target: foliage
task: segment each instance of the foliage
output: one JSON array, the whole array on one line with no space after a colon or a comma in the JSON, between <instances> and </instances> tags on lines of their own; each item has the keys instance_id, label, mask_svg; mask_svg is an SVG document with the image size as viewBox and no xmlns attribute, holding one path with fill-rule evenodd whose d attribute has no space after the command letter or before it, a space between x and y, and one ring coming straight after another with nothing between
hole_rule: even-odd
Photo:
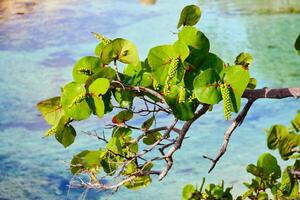
<instances>
[{"instance_id":1,"label":"foliage","mask_svg":"<svg viewBox=\"0 0 300 200\"><path fill-rule=\"evenodd\" d=\"M78 186L103 190L110 189L116 189L123 186L129 189L138 189L151 183L152 174L159 175L160 180L165 176L172 166L171 155L180 147L185 134L193 122L208 110L212 110L214 105L224 101L224 116L227 121L233 112L239 112L243 93L248 88L254 89L256 85L256 78L250 78L249 68L254 59L247 53L240 53L233 64L227 64L215 54L210 51L210 42L203 32L193 26L200 20L201 12L200 8L194 5L189 5L182 10L178 24L178 39L171 44L165 44L151 48L145 60L140 60L137 47L131 41L121 38L111 39L97 33L92 33L100 42L95 49L95 56L86 56L77 61L72 72L74 80L66 84L61 90L61 95L39 102L37 107L48 124L52 126L46 133L45 137L53 136L66 148L76 140L76 131L73 126L76 122L86 120L93 114L100 119L114 115L106 128L111 128L111 134L103 133L103 137L94 135L105 144L94 150L84 150L73 157L70 164L70 172L78 177L83 174L87 174L89 179L87 184L80 179ZM255 182L249 185L249 196L275 184L281 173L276 161L271 155L264 155L259 160L257 166L251 165L248 170L256 176ZM271 148L278 148L284 159L288 159L295 155L289 151L300 141L293 132L277 132L280 128L271 128L268 138ZM218 185L211 184L202 192L204 181L200 189L189 186L185 187L184 198L189 199L216 199L221 198L232 199L231 188L224 188L224 184ZM167 115L175 117L173 124L169 126L157 127L155 121ZM156 148L160 151L161 157L156 156L150 159L144 155ZM161 171L155 170L155 163L164 160L167 164L166 168ZM299 130L299 117L292 122L295 132ZM281 144L281 140L288 141L292 148L288 148ZM177 129L176 124L180 119L184 124L181 129ZM123 73L118 71L119 65L124 67ZM140 123L136 126L132 125L134 120ZM287 171L283 176L291 178ZM252 186L258 181L264 184ZM288 193L295 187L294 181ZM108 184L102 184L104 177ZM166 148L170 152L165 154ZM288 184L287 178L283 179Z\"/></svg>"},{"instance_id":2,"label":"foliage","mask_svg":"<svg viewBox=\"0 0 300 200\"><path fill-rule=\"evenodd\" d=\"M289 165L282 171L275 157L268 153L265 153L259 156L256 165L250 163L246 168L247 172L254 176L250 183L243 183L248 189L240 196L236 199L243 199L250 198L248 199L268 200L270 195L275 199L282 199L291 200L300 198L299 186L300 170L299 154L300 141L299 139L300 111L292 121L292 127L288 128L282 125L274 125L268 130L267 137L267 147L272 150L278 149L282 159L286 160L290 159L295 160L293 165ZM224 191L223 181L221 185L208 184L206 191L202 191L204 183L202 183L201 187L198 191L194 186L189 184L184 187L182 193L182 199L198 200L203 199L232 199L232 195L230 192L232 188L228 188Z\"/></svg>"}]
</instances>

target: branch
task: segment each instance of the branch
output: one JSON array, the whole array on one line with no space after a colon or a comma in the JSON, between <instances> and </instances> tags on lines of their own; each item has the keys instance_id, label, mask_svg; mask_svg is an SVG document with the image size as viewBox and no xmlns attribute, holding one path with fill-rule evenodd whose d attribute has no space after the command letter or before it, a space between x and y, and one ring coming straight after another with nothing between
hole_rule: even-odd
<instances>
[{"instance_id":1,"label":"branch","mask_svg":"<svg viewBox=\"0 0 300 200\"><path fill-rule=\"evenodd\" d=\"M242 96L243 98L252 99L268 98L279 99L290 97L300 98L300 87L283 88L269 89L271 88L266 88L250 90L246 90Z\"/></svg>"},{"instance_id":2,"label":"branch","mask_svg":"<svg viewBox=\"0 0 300 200\"><path fill-rule=\"evenodd\" d=\"M193 123L194 122L209 110L209 105L205 104L204 104L202 108L198 111L192 119L186 122L185 123L182 128L174 146L170 149L169 149L168 153L164 155L165 160L167 161L167 165L159 176L159 180L161 180L167 175L173 164L173 160L172 156L174 153L176 151L181 148L181 146L186 134ZM164 153L162 152L161 152L162 154Z\"/></svg>"},{"instance_id":3,"label":"branch","mask_svg":"<svg viewBox=\"0 0 300 200\"><path fill-rule=\"evenodd\" d=\"M140 86L134 86L121 84L119 81L112 81L111 84L111 89L120 88L137 92L141 94L142 93L146 93L152 95L156 97L161 101L159 102L166 104L164 97L159 93L154 90L144 87Z\"/></svg>"},{"instance_id":4,"label":"branch","mask_svg":"<svg viewBox=\"0 0 300 200\"><path fill-rule=\"evenodd\" d=\"M213 170L217 163L224 154L225 153L231 136L236 128L241 125L247 114L249 110L253 104L255 100L251 99L249 99L249 100L242 110L235 119L231 125L224 134L224 141L221 147L217 156L213 159L209 157L204 155L203 157L206 159L208 159L212 162L212 166L210 168L208 172L209 173Z\"/></svg>"}]
</instances>

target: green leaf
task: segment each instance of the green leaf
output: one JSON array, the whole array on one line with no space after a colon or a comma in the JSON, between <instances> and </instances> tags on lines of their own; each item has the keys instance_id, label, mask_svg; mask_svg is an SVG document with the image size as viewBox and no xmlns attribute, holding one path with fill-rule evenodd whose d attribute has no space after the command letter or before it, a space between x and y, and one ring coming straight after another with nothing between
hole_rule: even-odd
<instances>
[{"instance_id":1,"label":"green leaf","mask_svg":"<svg viewBox=\"0 0 300 200\"><path fill-rule=\"evenodd\" d=\"M112 118L112 122L117 124L121 124L132 119L133 115L133 113L132 112L128 110L125 110L120 112Z\"/></svg>"},{"instance_id":2,"label":"green leaf","mask_svg":"<svg viewBox=\"0 0 300 200\"><path fill-rule=\"evenodd\" d=\"M66 125L70 122L70 118L64 115L62 115L58 122L46 132L45 137L48 137L55 134L60 133L64 130Z\"/></svg>"},{"instance_id":3,"label":"green leaf","mask_svg":"<svg viewBox=\"0 0 300 200\"><path fill-rule=\"evenodd\" d=\"M268 194L266 192L262 191L261 191L258 193L257 200L268 200L269 198L268 199Z\"/></svg>"},{"instance_id":4,"label":"green leaf","mask_svg":"<svg viewBox=\"0 0 300 200\"><path fill-rule=\"evenodd\" d=\"M64 110L66 115L71 118L77 120L83 120L89 117L91 113L91 110L86 100L86 91L83 85L73 82L71 82L64 87L62 93L61 101L63 110Z\"/></svg>"},{"instance_id":5,"label":"green leaf","mask_svg":"<svg viewBox=\"0 0 300 200\"><path fill-rule=\"evenodd\" d=\"M105 152L101 150L93 151L86 150L74 156L71 162L70 169L72 174L76 174L80 173L84 170L91 170L94 172L98 172L100 167L100 163L102 159L105 155Z\"/></svg>"},{"instance_id":6,"label":"green leaf","mask_svg":"<svg viewBox=\"0 0 300 200\"><path fill-rule=\"evenodd\" d=\"M115 99L119 104L120 106L124 108L125 107L130 107L132 105L134 97L134 93L133 91L123 90L119 88L117 88L114 92L113 94L115 98Z\"/></svg>"},{"instance_id":7,"label":"green leaf","mask_svg":"<svg viewBox=\"0 0 300 200\"><path fill-rule=\"evenodd\" d=\"M265 153L259 156L257 163L257 167L259 167L263 169L263 173L267 176L271 176L273 181L281 177L281 171L280 167L277 163L277 161L275 157L268 153Z\"/></svg>"},{"instance_id":8,"label":"green leaf","mask_svg":"<svg viewBox=\"0 0 300 200\"><path fill-rule=\"evenodd\" d=\"M264 174L261 173L263 173L262 168L258 167L253 164L249 164L246 169L247 171L248 172L254 175L255 176L260 177Z\"/></svg>"},{"instance_id":9,"label":"green leaf","mask_svg":"<svg viewBox=\"0 0 300 200\"><path fill-rule=\"evenodd\" d=\"M60 101L61 101L60 97L55 97L39 102L37 105L38 110L40 111L42 115L45 119L47 123L51 125L55 125L57 124L64 113Z\"/></svg>"},{"instance_id":10,"label":"green leaf","mask_svg":"<svg viewBox=\"0 0 300 200\"><path fill-rule=\"evenodd\" d=\"M142 129L148 130L152 125L155 119L155 118L153 115L152 117L148 119L144 122L143 123L141 127L142 127Z\"/></svg>"},{"instance_id":11,"label":"green leaf","mask_svg":"<svg viewBox=\"0 0 300 200\"><path fill-rule=\"evenodd\" d=\"M148 87L152 86L153 80L153 78L152 73L146 72L144 72L141 77L140 84L141 85L139 86Z\"/></svg>"},{"instance_id":12,"label":"green leaf","mask_svg":"<svg viewBox=\"0 0 300 200\"><path fill-rule=\"evenodd\" d=\"M95 110L96 115L100 118L102 118L105 113L105 106L104 101L103 101L101 96L99 97L93 97L94 102Z\"/></svg>"},{"instance_id":13,"label":"green leaf","mask_svg":"<svg viewBox=\"0 0 300 200\"><path fill-rule=\"evenodd\" d=\"M169 94L165 97L167 103L172 110L172 111L176 118L181 120L186 121L192 119L196 110L198 103L196 102L192 102L188 100L179 103L180 89L181 89L180 86L174 85L171 89Z\"/></svg>"},{"instance_id":14,"label":"green leaf","mask_svg":"<svg viewBox=\"0 0 300 200\"><path fill-rule=\"evenodd\" d=\"M182 198L183 200L187 200L191 199L193 195L196 191L195 187L193 185L189 184L187 185L183 188L182 194Z\"/></svg>"},{"instance_id":15,"label":"green leaf","mask_svg":"<svg viewBox=\"0 0 300 200\"><path fill-rule=\"evenodd\" d=\"M151 49L150 49L147 59L148 57L148 62L153 71L153 74L156 79L160 85L164 85L168 74L169 66L170 63L173 58L176 58L176 53L173 46L171 45L165 45L161 46L158 46Z\"/></svg>"},{"instance_id":16,"label":"green leaf","mask_svg":"<svg viewBox=\"0 0 300 200\"><path fill-rule=\"evenodd\" d=\"M285 126L281 125L273 125L268 132L267 139L267 145L269 149L274 149L278 148L278 146L280 142L285 136L289 134L289 132L287 128Z\"/></svg>"},{"instance_id":17,"label":"green leaf","mask_svg":"<svg viewBox=\"0 0 300 200\"><path fill-rule=\"evenodd\" d=\"M243 94L249 82L250 77L249 76L249 71L241 66L239 65L235 65L237 66L231 66L226 68L225 73L224 81L229 84L235 94L239 97L241 97Z\"/></svg>"},{"instance_id":18,"label":"green leaf","mask_svg":"<svg viewBox=\"0 0 300 200\"><path fill-rule=\"evenodd\" d=\"M101 42L101 43L98 44L95 49L94 52L97 57L100 57L102 53L103 49L105 46L105 44Z\"/></svg>"},{"instance_id":19,"label":"green leaf","mask_svg":"<svg viewBox=\"0 0 300 200\"><path fill-rule=\"evenodd\" d=\"M61 143L65 148L71 145L74 141L76 136L76 132L72 125L66 125L62 131L56 133L55 136L55 137L59 143Z\"/></svg>"},{"instance_id":20,"label":"green leaf","mask_svg":"<svg viewBox=\"0 0 300 200\"><path fill-rule=\"evenodd\" d=\"M179 28L183 25L184 26L189 25L193 26L193 25L197 24L197 23L200 19L201 15L201 11L199 7L195 5L189 5L185 7L184 7L181 13L180 18L178 23L177 28Z\"/></svg>"},{"instance_id":21,"label":"green leaf","mask_svg":"<svg viewBox=\"0 0 300 200\"><path fill-rule=\"evenodd\" d=\"M210 53L205 57L204 61L200 67L201 70L204 71L207 69L211 68L215 70L219 75L221 78L223 75L224 71L224 67L225 63L216 55L212 53Z\"/></svg>"},{"instance_id":22,"label":"green leaf","mask_svg":"<svg viewBox=\"0 0 300 200\"><path fill-rule=\"evenodd\" d=\"M99 58L90 56L87 56L82 58L78 61L77 61L73 69L73 76L74 80L78 83L85 83L87 79L98 71L102 68L102 64Z\"/></svg>"},{"instance_id":23,"label":"green leaf","mask_svg":"<svg viewBox=\"0 0 300 200\"><path fill-rule=\"evenodd\" d=\"M187 45L183 42L179 40L177 40L173 45L174 50L177 58L180 58L181 61L184 61L189 55L189 49Z\"/></svg>"},{"instance_id":24,"label":"green leaf","mask_svg":"<svg viewBox=\"0 0 300 200\"><path fill-rule=\"evenodd\" d=\"M112 137L108 142L106 147L107 149L115 154L123 155L123 152L121 143L121 139L118 137Z\"/></svg>"},{"instance_id":25,"label":"green leaf","mask_svg":"<svg viewBox=\"0 0 300 200\"><path fill-rule=\"evenodd\" d=\"M193 85L194 85L194 93L196 98L202 103L212 104L216 104L220 102L222 98L220 90L218 86L218 82L220 81L220 78L216 71L212 69L207 69L195 78Z\"/></svg>"},{"instance_id":26,"label":"green leaf","mask_svg":"<svg viewBox=\"0 0 300 200\"><path fill-rule=\"evenodd\" d=\"M145 138L144 136L143 143L147 145L151 145L153 144L160 139L161 139L162 135L158 132L151 132L153 133L148 133L146 136Z\"/></svg>"},{"instance_id":27,"label":"green leaf","mask_svg":"<svg viewBox=\"0 0 300 200\"><path fill-rule=\"evenodd\" d=\"M113 40L112 45L113 43L113 49L116 55L117 55L117 59L121 62L127 64L131 64L136 65L140 62L139 61L138 51L135 45L131 42L127 40L120 38L116 38L118 39Z\"/></svg>"},{"instance_id":28,"label":"green leaf","mask_svg":"<svg viewBox=\"0 0 300 200\"><path fill-rule=\"evenodd\" d=\"M291 167L287 167L282 174L281 184L280 186L280 190L285 194L289 194L291 191L295 183L295 180L294 180L292 175L288 172L291 170Z\"/></svg>"},{"instance_id":29,"label":"green leaf","mask_svg":"<svg viewBox=\"0 0 300 200\"><path fill-rule=\"evenodd\" d=\"M132 162L131 162L127 165L123 174L126 175L130 175L137 171L137 166L133 160Z\"/></svg>"},{"instance_id":30,"label":"green leaf","mask_svg":"<svg viewBox=\"0 0 300 200\"><path fill-rule=\"evenodd\" d=\"M239 54L236 58L235 63L236 65L240 65L246 67L250 66L253 62L253 58L251 54L243 52Z\"/></svg>"},{"instance_id":31,"label":"green leaf","mask_svg":"<svg viewBox=\"0 0 300 200\"><path fill-rule=\"evenodd\" d=\"M186 26L182 28L178 35L180 41L184 42L186 45L194 48L200 50L204 50L208 52L210 47L209 42L206 36L200 31L196 28L191 26Z\"/></svg>"},{"instance_id":32,"label":"green leaf","mask_svg":"<svg viewBox=\"0 0 300 200\"><path fill-rule=\"evenodd\" d=\"M255 89L257 84L257 80L255 78L251 78L250 77L249 82L247 86L247 89Z\"/></svg>"},{"instance_id":33,"label":"green leaf","mask_svg":"<svg viewBox=\"0 0 300 200\"><path fill-rule=\"evenodd\" d=\"M280 140L280 142L278 146L279 152L282 158L282 159L287 160L295 153L297 152L293 151L300 146L300 135L294 133L290 133L284 137Z\"/></svg>"},{"instance_id":34,"label":"green leaf","mask_svg":"<svg viewBox=\"0 0 300 200\"><path fill-rule=\"evenodd\" d=\"M135 178L131 181L125 183L124 186L129 189L133 190L137 190L143 187L144 187L148 186L151 182L151 177L148 175L144 176L140 176Z\"/></svg>"},{"instance_id":35,"label":"green leaf","mask_svg":"<svg viewBox=\"0 0 300 200\"><path fill-rule=\"evenodd\" d=\"M190 54L188 58L187 57L187 62L195 66L201 66L202 63L205 59L209 52L210 46L208 38L201 32L194 27L188 26L184 26L178 35L180 41L184 42L188 47L189 45L190 53Z\"/></svg>"},{"instance_id":36,"label":"green leaf","mask_svg":"<svg viewBox=\"0 0 300 200\"><path fill-rule=\"evenodd\" d=\"M103 47L101 53L100 58L103 63L103 64L107 64L107 65L113 61L113 60L117 58L117 54L114 52L113 48L113 44L112 42L108 44Z\"/></svg>"},{"instance_id":37,"label":"green leaf","mask_svg":"<svg viewBox=\"0 0 300 200\"><path fill-rule=\"evenodd\" d=\"M299 132L300 130L300 113L298 113L294 119L293 119L291 123L292 123L292 125L297 132Z\"/></svg>"},{"instance_id":38,"label":"green leaf","mask_svg":"<svg viewBox=\"0 0 300 200\"><path fill-rule=\"evenodd\" d=\"M108 79L104 78L99 78L94 81L93 81L89 87L89 92L93 94L93 96L97 96L98 97L100 95L104 95L106 93L110 86L110 83Z\"/></svg>"}]
</instances>

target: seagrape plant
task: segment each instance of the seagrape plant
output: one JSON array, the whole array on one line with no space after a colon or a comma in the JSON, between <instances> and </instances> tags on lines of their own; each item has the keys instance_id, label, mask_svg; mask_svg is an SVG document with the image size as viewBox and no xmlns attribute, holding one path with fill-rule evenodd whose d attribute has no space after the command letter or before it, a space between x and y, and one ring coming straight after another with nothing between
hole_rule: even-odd
<instances>
[{"instance_id":1,"label":"seagrape plant","mask_svg":"<svg viewBox=\"0 0 300 200\"><path fill-rule=\"evenodd\" d=\"M278 150L279 153L282 160L289 160L293 161L293 165L286 166L284 170L282 170L275 157L269 153L265 153L259 156L256 164L249 164L246 168L247 172L254 176L250 183L245 182L244 184L247 189L242 195L237 197L237 200L251 199L266 200L271 199L282 200L280 199L291 200L300 199L299 183L300 177L300 153L299 149L300 145L300 111L299 111L295 118L291 122L291 126L288 127L280 124L272 126L267 132L267 145L270 150ZM214 199L223 199L230 200L234 198L231 192L232 187L224 188L224 180L220 185L212 184L208 184L204 190L204 178L201 185L199 188L189 184L184 187L182 193L182 200L189 200Z\"/></svg>"},{"instance_id":2,"label":"seagrape plant","mask_svg":"<svg viewBox=\"0 0 300 200\"><path fill-rule=\"evenodd\" d=\"M93 33L99 42L95 49L94 56L87 56L80 59L75 63L72 73L73 80L62 87L60 96L55 97L39 102L37 106L42 115L51 128L45 133L45 137L53 137L66 148L73 144L76 138L76 122L86 120L93 114L101 120L104 116L111 117L111 122L105 125L105 130L102 135L95 133L87 133L96 137L99 141L99 149L88 149L78 153L70 160L70 172L74 175L74 179L70 182L70 187L82 187L87 189L106 190L116 190L121 187L136 189L149 185L156 174L159 180L163 179L173 167L173 155L181 147L192 124L208 112L213 110L216 104L223 103L225 120L233 120L232 124L226 132L224 138L224 143L215 159L204 156L212 162L211 171L225 152L230 138L233 132L242 122L255 100L262 98L273 98L300 97L300 88L256 89L256 79L250 76L250 70L253 59L249 53L240 53L232 64L226 63L218 56L210 51L210 43L206 35L195 27L201 17L201 9L194 5L189 5L182 10L177 28L178 30L177 39L174 43L162 45L151 48L145 60L140 58L136 46L131 41L121 38L112 39L97 33ZM241 101L242 97L248 100L241 110ZM124 68L123 73L119 71L120 66ZM236 117L232 117L233 113L238 113Z\"/></svg>"}]
</instances>

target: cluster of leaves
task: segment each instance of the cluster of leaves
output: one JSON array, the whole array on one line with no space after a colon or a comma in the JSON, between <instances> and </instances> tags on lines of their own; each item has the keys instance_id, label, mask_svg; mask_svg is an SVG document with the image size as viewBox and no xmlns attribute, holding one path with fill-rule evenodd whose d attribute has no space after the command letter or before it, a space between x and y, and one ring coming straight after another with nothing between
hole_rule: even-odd
<instances>
[{"instance_id":1,"label":"cluster of leaves","mask_svg":"<svg viewBox=\"0 0 300 200\"><path fill-rule=\"evenodd\" d=\"M232 187L225 188L224 185L224 181L219 185L211 184L207 185L207 186L203 191L203 188L205 183L205 179L203 178L201 186L199 188L192 186L194 185L189 184L184 187L182 193L182 199L185 200L194 200L209 199L207 200L221 199L232 200L233 198L232 194L231 193Z\"/></svg>"},{"instance_id":2,"label":"cluster of leaves","mask_svg":"<svg viewBox=\"0 0 300 200\"><path fill-rule=\"evenodd\" d=\"M210 44L208 38L194 26L199 20L201 16L200 8L194 5L183 8L178 25L178 40L171 44L153 47L145 60L141 61L139 57L137 47L131 42L123 38L110 39L94 32L95 37L101 41L95 48L95 56L86 56L77 61L73 69L73 81L65 85L61 90L61 96L51 98L38 103L38 108L45 119L52 127L46 132L45 137L53 136L66 148L76 140L76 129L72 126L74 122L88 119L92 113L101 119L104 115L113 112L118 112L112 119L112 133L108 140L102 138L106 144L97 150L85 150L74 156L71 162L70 169L73 174L87 173L90 177L92 182L97 183L97 176L102 172L107 176L121 175L128 178L124 185L128 188L137 188L148 185L151 181L150 175L153 163L142 157L148 150L138 151L142 147L161 144L162 138L174 142L168 133L165 137L159 132L150 130L159 112L166 112L173 115L178 120L186 121L192 119L199 105L207 104L212 106L224 100L224 110L225 118L229 119L231 113L240 111L241 97L247 87L254 88L257 81L249 76L249 66L252 62L252 56L244 52L238 55L233 65L226 64L216 55L210 52ZM141 119L145 122L138 127L129 126L128 122L134 117L138 117L133 110L134 99L141 99L156 106L163 101L158 96L162 97L165 104L151 111L147 108L148 114L152 114L151 118ZM118 65L125 65L124 73L118 72ZM131 88L148 88L152 93L133 89ZM132 133L133 129L142 134L135 138Z\"/></svg>"},{"instance_id":3,"label":"cluster of leaves","mask_svg":"<svg viewBox=\"0 0 300 200\"><path fill-rule=\"evenodd\" d=\"M299 157L300 137L299 133L300 129L300 111L296 116L291 123L293 125L289 128L283 125L275 125L270 128L267 135L267 147L272 150L278 149L280 155L283 160L296 159L293 165L286 167L282 172L275 157L268 153L264 153L259 157L256 165L250 164L246 167L247 172L255 176L250 183L243 183L248 189L245 193L236 199L244 199L248 198L251 199L266 200L270 199L269 195L273 195L273 199L284 199L291 200L300 198L299 188L300 170L300 162ZM228 188L224 191L223 183L221 186L217 186L211 187L209 184L208 188L219 188L210 190L207 189L202 193L202 185L200 190L196 190L192 185L186 185L183 190L183 199L232 199L230 192L230 188ZM225 194L229 196L224 197Z\"/></svg>"}]
</instances>

